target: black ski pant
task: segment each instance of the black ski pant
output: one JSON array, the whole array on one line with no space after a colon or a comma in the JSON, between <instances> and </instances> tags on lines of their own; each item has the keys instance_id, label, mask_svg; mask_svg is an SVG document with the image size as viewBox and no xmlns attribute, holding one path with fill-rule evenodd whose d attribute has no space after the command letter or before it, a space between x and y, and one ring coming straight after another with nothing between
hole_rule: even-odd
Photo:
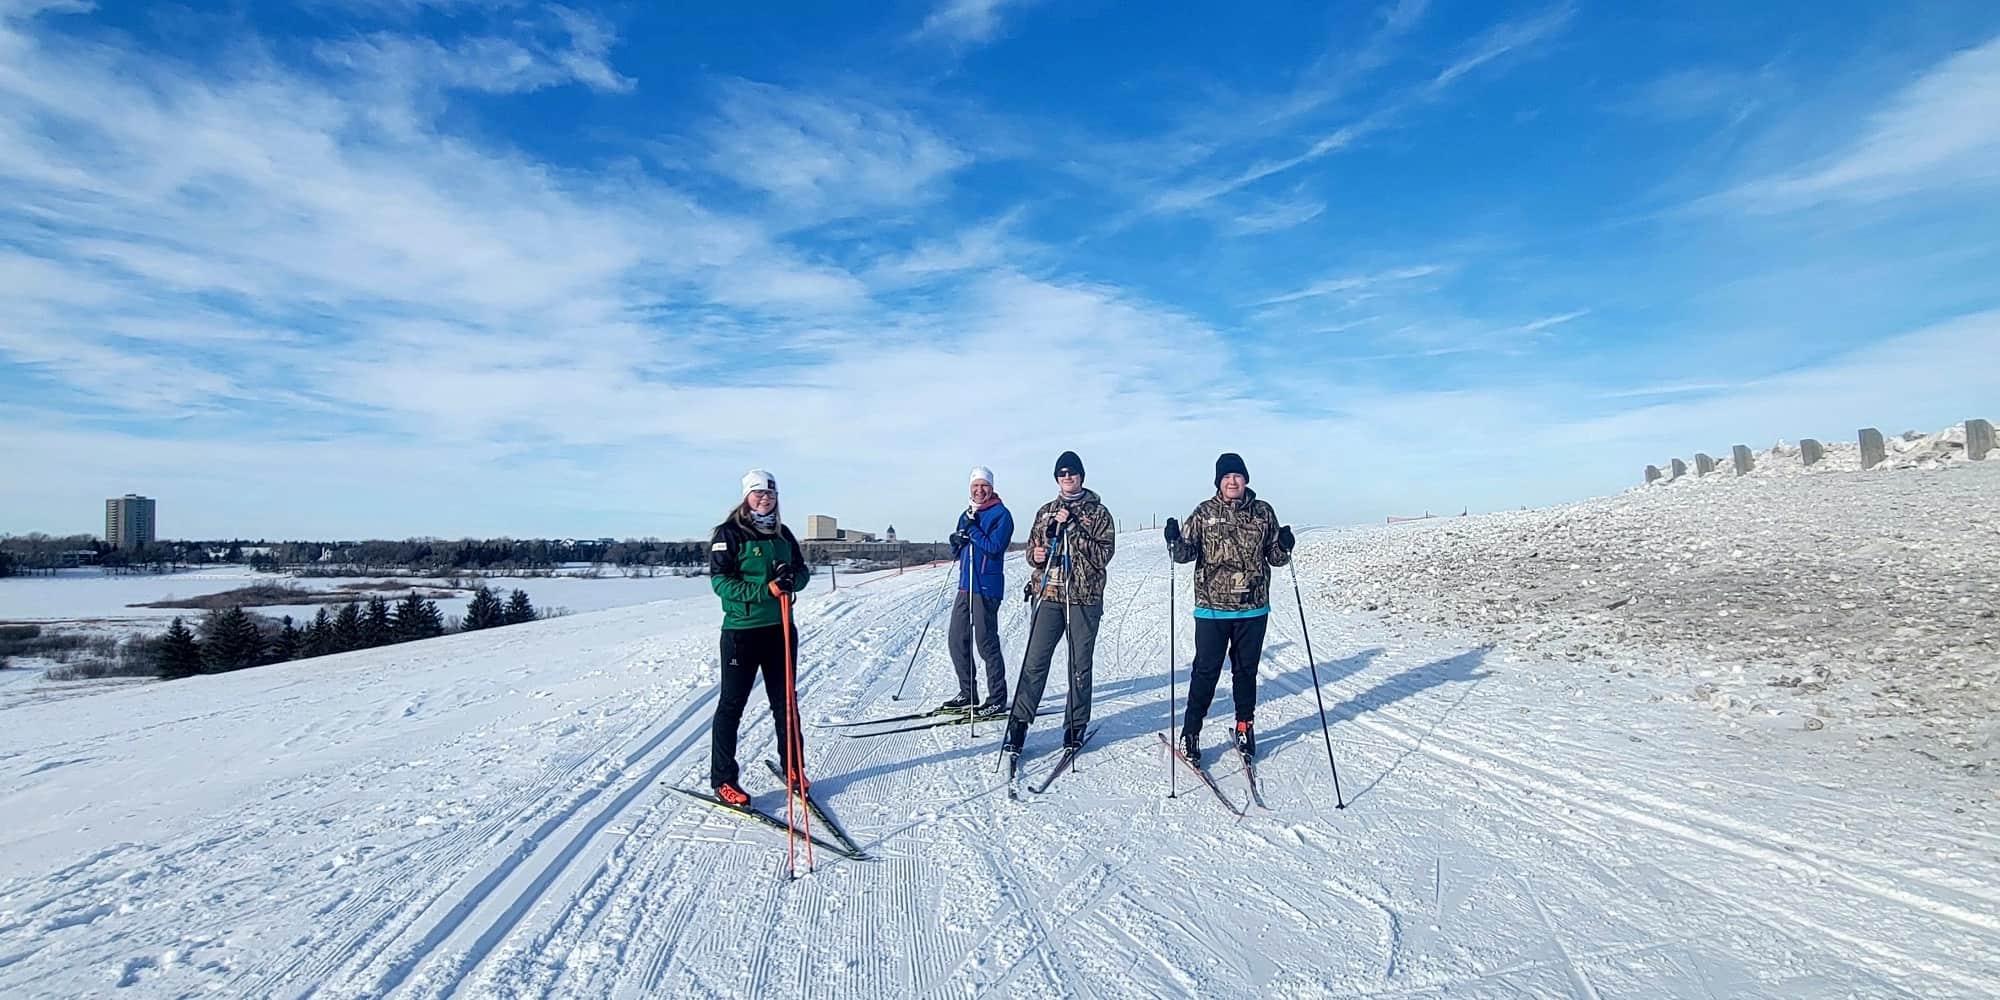
<instances>
[{"instance_id":1,"label":"black ski pant","mask_svg":"<svg viewBox=\"0 0 2000 1000\"><path fill-rule=\"evenodd\" d=\"M1238 722L1253 721L1257 697L1257 673L1268 624L1268 614L1249 618L1229 619L1195 618L1195 657L1192 669L1182 734L1197 737L1214 698L1225 653L1230 661L1235 718Z\"/></svg>"},{"instance_id":2,"label":"black ski pant","mask_svg":"<svg viewBox=\"0 0 2000 1000\"><path fill-rule=\"evenodd\" d=\"M1001 598L974 595L960 589L952 607L948 643L957 678L959 698L978 703L973 654L976 639L979 656L984 662L988 693L984 705L1006 705L1007 687L1003 651L997 628Z\"/></svg>"},{"instance_id":3,"label":"black ski pant","mask_svg":"<svg viewBox=\"0 0 2000 1000\"><path fill-rule=\"evenodd\" d=\"M776 733L780 766L789 771L792 746L787 725L788 711L785 678L786 639L782 624L749 629L721 631L720 649L721 657L720 689L712 729L710 778L712 787L739 780L739 770L736 758L739 725L758 675L762 673ZM789 638L796 658L797 633L794 629Z\"/></svg>"},{"instance_id":4,"label":"black ski pant","mask_svg":"<svg viewBox=\"0 0 2000 1000\"><path fill-rule=\"evenodd\" d=\"M1018 750L1023 746L1028 726L1035 716L1044 691L1057 640L1067 637L1068 687L1064 724L1065 744L1079 741L1090 720L1094 644L1103 611L1102 605L1067 605L1052 601L1041 601L1033 619L1003 746Z\"/></svg>"}]
</instances>

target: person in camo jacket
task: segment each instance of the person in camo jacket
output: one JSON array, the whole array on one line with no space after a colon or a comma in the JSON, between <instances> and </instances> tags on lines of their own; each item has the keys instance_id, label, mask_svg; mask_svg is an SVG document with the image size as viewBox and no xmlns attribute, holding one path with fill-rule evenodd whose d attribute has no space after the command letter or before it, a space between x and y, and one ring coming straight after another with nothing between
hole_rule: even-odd
<instances>
[{"instance_id":1,"label":"person in camo jacket","mask_svg":"<svg viewBox=\"0 0 2000 1000\"><path fill-rule=\"evenodd\" d=\"M1102 616L1107 567L1115 551L1115 523L1097 493L1084 487L1084 466L1077 454L1065 450L1054 465L1058 496L1037 509L1027 543L1028 580L1024 596L1037 603L1002 747L1010 765L1017 760L1042 696L1056 642L1067 635L1069 683L1064 723L1064 747L1080 746L1090 718L1094 643Z\"/></svg>"},{"instance_id":2,"label":"person in camo jacket","mask_svg":"<svg viewBox=\"0 0 2000 1000\"><path fill-rule=\"evenodd\" d=\"M1237 453L1223 453L1215 465L1216 494L1197 506L1184 524L1169 517L1163 533L1174 563L1195 562L1195 654L1181 735L1181 751L1192 763L1200 763L1199 733L1213 699L1225 653L1230 659L1235 718L1234 744L1245 757L1255 756L1254 719L1257 695L1257 673L1268 622L1270 569L1289 564L1295 540L1290 527L1280 525L1272 507L1249 489L1247 466Z\"/></svg>"}]
</instances>

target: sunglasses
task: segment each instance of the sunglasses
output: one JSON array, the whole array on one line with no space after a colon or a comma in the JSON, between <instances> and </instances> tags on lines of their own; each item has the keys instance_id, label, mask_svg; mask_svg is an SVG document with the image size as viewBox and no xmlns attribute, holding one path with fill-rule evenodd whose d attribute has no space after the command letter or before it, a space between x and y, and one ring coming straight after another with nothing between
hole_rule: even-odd
<instances>
[{"instance_id":1,"label":"sunglasses","mask_svg":"<svg viewBox=\"0 0 2000 1000\"><path fill-rule=\"evenodd\" d=\"M1080 477L1080 473L1072 469L1064 468L1057 470L1056 474L1057 478L1076 477Z\"/></svg>"}]
</instances>

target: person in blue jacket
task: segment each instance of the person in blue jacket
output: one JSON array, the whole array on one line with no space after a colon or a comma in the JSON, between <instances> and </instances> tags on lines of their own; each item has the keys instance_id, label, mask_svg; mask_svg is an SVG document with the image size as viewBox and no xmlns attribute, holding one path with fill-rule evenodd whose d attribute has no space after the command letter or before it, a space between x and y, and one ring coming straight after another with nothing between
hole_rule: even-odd
<instances>
[{"instance_id":1,"label":"person in blue jacket","mask_svg":"<svg viewBox=\"0 0 2000 1000\"><path fill-rule=\"evenodd\" d=\"M984 716L998 716L1009 711L1005 665L998 630L998 615L1004 592L1004 562L1014 528L1011 514L995 491L993 472L981 465L970 470L970 502L950 540L959 566L960 585L952 608L948 642L959 685L959 694L942 705L940 711L975 711ZM986 668L987 697L978 702L973 657L975 641Z\"/></svg>"}]
</instances>

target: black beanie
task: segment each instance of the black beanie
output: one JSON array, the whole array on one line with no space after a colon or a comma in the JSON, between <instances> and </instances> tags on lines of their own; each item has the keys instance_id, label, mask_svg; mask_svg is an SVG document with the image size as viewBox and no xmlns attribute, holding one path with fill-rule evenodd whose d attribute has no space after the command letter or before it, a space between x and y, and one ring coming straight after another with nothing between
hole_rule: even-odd
<instances>
[{"instance_id":1,"label":"black beanie","mask_svg":"<svg viewBox=\"0 0 2000 1000\"><path fill-rule=\"evenodd\" d=\"M1223 453L1217 459L1215 469L1215 485L1219 489L1221 479L1227 474L1232 472L1242 475L1247 482L1249 477L1246 465L1240 456L1235 453Z\"/></svg>"},{"instance_id":2,"label":"black beanie","mask_svg":"<svg viewBox=\"0 0 2000 1000\"><path fill-rule=\"evenodd\" d=\"M1074 470L1081 479L1085 476L1085 470L1079 456L1073 451L1065 451L1057 459L1054 468L1056 472L1066 468Z\"/></svg>"}]
</instances>

